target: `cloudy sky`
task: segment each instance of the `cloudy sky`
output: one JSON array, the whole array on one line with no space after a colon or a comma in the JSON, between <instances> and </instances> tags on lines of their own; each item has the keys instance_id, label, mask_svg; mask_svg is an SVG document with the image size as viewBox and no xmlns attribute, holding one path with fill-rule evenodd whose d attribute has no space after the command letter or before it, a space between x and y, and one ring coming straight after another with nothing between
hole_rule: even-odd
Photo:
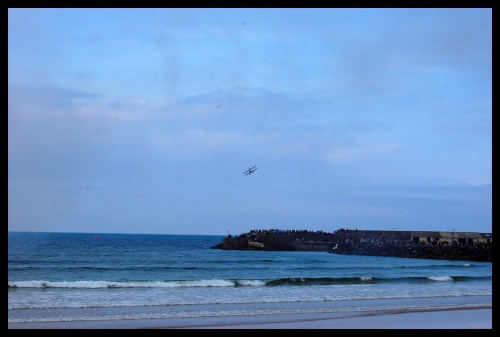
<instances>
[{"instance_id":1,"label":"cloudy sky","mask_svg":"<svg viewBox=\"0 0 500 337\"><path fill-rule=\"evenodd\" d=\"M492 9L8 9L8 230L13 231L42 231L111 233L208 234L237 234L254 229L303 229L332 231L340 228L492 232ZM242 172L255 164L259 169L247 177Z\"/></svg>"}]
</instances>

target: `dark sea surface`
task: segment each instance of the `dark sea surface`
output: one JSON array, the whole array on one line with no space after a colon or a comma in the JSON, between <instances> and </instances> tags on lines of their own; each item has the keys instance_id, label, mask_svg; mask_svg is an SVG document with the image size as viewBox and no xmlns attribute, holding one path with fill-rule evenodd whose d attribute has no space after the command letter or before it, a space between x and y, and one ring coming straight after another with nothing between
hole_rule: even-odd
<instances>
[{"instance_id":1,"label":"dark sea surface","mask_svg":"<svg viewBox=\"0 0 500 337\"><path fill-rule=\"evenodd\" d=\"M193 318L265 315L276 315L337 313L342 314L369 311L475 308L492 307L492 263L331 254L324 252L294 252L228 251L209 248L222 241L223 236L74 233L32 233L8 232L8 322L63 322Z\"/></svg>"}]
</instances>

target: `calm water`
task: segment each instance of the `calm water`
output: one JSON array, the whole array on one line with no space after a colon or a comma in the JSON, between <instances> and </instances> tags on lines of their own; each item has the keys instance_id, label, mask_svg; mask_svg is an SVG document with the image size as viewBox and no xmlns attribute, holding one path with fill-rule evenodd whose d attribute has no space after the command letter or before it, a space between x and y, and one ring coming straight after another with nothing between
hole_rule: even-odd
<instances>
[{"instance_id":1,"label":"calm water","mask_svg":"<svg viewBox=\"0 0 500 337\"><path fill-rule=\"evenodd\" d=\"M224 317L241 315L335 313L346 313L364 311L433 308L488 307L492 305L492 263L339 255L320 252L274 252L213 250L209 247L221 242L222 236L108 234L58 233L27 233L9 232L8 245L8 322L47 322L197 317Z\"/></svg>"}]
</instances>

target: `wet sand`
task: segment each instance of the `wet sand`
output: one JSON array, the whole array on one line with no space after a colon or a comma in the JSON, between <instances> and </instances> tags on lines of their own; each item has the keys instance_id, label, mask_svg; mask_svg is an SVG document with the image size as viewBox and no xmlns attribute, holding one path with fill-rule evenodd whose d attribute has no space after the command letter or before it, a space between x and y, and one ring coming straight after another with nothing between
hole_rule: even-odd
<instances>
[{"instance_id":1,"label":"wet sand","mask_svg":"<svg viewBox=\"0 0 500 337\"><path fill-rule=\"evenodd\" d=\"M492 329L492 308L479 308L463 310L414 311L402 312L391 311L383 312L365 312L342 314L322 313L302 315L297 314L218 317L160 319L101 321L56 322L34 323L8 323L8 329L152 329L168 328L181 329Z\"/></svg>"}]
</instances>

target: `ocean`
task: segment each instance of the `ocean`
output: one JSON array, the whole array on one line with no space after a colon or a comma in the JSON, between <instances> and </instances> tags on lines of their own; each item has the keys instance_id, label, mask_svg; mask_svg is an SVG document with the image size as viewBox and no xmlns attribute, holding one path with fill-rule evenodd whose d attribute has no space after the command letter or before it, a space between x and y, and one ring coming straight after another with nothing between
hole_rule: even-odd
<instances>
[{"instance_id":1,"label":"ocean","mask_svg":"<svg viewBox=\"0 0 500 337\"><path fill-rule=\"evenodd\" d=\"M228 318L279 315L285 318L298 314L302 315L336 313L344 315L362 312L409 310L478 308L492 307L492 263L484 262L414 259L390 257L343 255L320 252L230 251L209 248L222 241L223 236L77 233L42 233L8 232L8 325L22 323L86 322L92 321L112 323L125 320L154 327L154 322L178 322L186 318L199 319L215 317L223 321Z\"/></svg>"}]
</instances>

